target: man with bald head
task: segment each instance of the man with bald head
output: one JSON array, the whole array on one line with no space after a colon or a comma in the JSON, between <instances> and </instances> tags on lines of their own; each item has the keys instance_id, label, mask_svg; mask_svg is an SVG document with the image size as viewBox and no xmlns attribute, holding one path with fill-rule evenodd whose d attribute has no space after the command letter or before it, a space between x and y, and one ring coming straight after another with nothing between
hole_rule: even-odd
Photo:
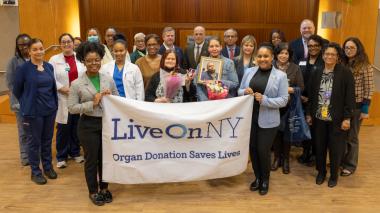
<instances>
[{"instance_id":1,"label":"man with bald head","mask_svg":"<svg viewBox=\"0 0 380 213\"><path fill-rule=\"evenodd\" d=\"M301 22L300 29L301 37L295 40L290 43L290 47L293 51L293 62L302 66L306 65L306 61L308 54L308 50L307 43L311 35L315 34L315 26L312 20L306 19L305 19Z\"/></svg>"},{"instance_id":2,"label":"man with bald head","mask_svg":"<svg viewBox=\"0 0 380 213\"><path fill-rule=\"evenodd\" d=\"M202 26L196 26L193 31L193 36L194 42L192 43L185 49L184 53L183 68L187 69L191 68L196 69L198 64L200 61L201 56L208 56L208 43L205 38L206 38L206 31L204 27Z\"/></svg>"}]
</instances>

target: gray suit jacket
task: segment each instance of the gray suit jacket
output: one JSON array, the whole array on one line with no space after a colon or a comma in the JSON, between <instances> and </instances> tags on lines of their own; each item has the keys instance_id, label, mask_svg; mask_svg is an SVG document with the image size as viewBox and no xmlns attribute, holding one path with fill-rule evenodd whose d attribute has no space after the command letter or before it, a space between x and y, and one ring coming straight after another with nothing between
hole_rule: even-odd
<instances>
[{"instance_id":1,"label":"gray suit jacket","mask_svg":"<svg viewBox=\"0 0 380 213\"><path fill-rule=\"evenodd\" d=\"M185 69L190 69L188 68L196 69L198 64L195 58L194 52L195 44L196 43L192 43L186 48L184 52L183 67ZM208 50L208 41L206 40L203 45L201 50L200 57L198 63L200 60L201 56L207 56L209 55Z\"/></svg>"},{"instance_id":2,"label":"gray suit jacket","mask_svg":"<svg viewBox=\"0 0 380 213\"><path fill-rule=\"evenodd\" d=\"M90 80L85 73L74 81L72 83L70 90L68 101L68 109L71 114L84 114L89 116L98 117L102 117L103 110L101 104L100 104L95 107L93 105L93 100L97 92L95 88ZM113 79L107 75L99 72L100 84L100 92L105 91L103 90L109 89L113 95L119 95Z\"/></svg>"}]
</instances>

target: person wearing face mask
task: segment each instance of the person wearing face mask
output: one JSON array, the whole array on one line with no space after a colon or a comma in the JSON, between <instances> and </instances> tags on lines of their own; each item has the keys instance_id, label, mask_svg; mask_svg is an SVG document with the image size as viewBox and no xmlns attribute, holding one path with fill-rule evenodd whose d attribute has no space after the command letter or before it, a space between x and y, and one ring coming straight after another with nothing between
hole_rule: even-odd
<instances>
[{"instance_id":1,"label":"person wearing face mask","mask_svg":"<svg viewBox=\"0 0 380 213\"><path fill-rule=\"evenodd\" d=\"M236 97L237 93L237 89L239 85L238 78L233 61L221 55L221 48L222 50L221 44L218 38L214 37L209 40L208 50L210 58L215 58L223 60L221 79L221 82L229 89L227 98ZM209 100L208 97L206 85L206 82L199 80L199 78L194 79L196 85L197 91L197 101L205 101ZM198 69L195 75L198 76L200 71L198 65Z\"/></svg>"},{"instance_id":2,"label":"person wearing face mask","mask_svg":"<svg viewBox=\"0 0 380 213\"><path fill-rule=\"evenodd\" d=\"M83 42L78 48L76 58L86 66L86 72L72 83L69 94L68 103L68 109L71 114L80 114L80 118L78 124L78 136L84 152L85 160L84 170L89 194L89 198L94 204L99 206L113 201L112 193L108 189L108 183L104 182L102 178L102 117L104 108L101 105L101 100L104 95L119 95L113 79L104 73L99 73L102 59L105 53L104 49L101 44L94 42Z\"/></svg>"},{"instance_id":3,"label":"person wearing face mask","mask_svg":"<svg viewBox=\"0 0 380 213\"><path fill-rule=\"evenodd\" d=\"M255 66L255 62L254 59L256 54L257 44L255 37L252 35L247 35L242 39L239 56L235 57L234 60L235 68L238 76L239 84L240 86L243 76L248 68Z\"/></svg>"},{"instance_id":4,"label":"person wearing face mask","mask_svg":"<svg viewBox=\"0 0 380 213\"><path fill-rule=\"evenodd\" d=\"M296 87L301 91L305 90L304 89L304 84L302 74L300 67L292 62L292 51L287 43L279 43L274 50L275 56L274 67L283 72L286 73L289 85L288 90L289 95L294 93ZM276 171L279 166L282 166L282 173L286 174L290 173L289 155L292 141L284 140L284 133L279 130L273 144L274 158L271 168L272 171ZM287 107L280 108L280 116L282 117L289 109L288 105ZM297 97L292 96L293 99Z\"/></svg>"},{"instance_id":5,"label":"person wearing face mask","mask_svg":"<svg viewBox=\"0 0 380 213\"><path fill-rule=\"evenodd\" d=\"M146 55L145 38L145 34L144 34L140 32L134 35L134 43L135 49L131 55L130 56L131 62L135 64L138 59L145 56Z\"/></svg>"},{"instance_id":6,"label":"person wearing face mask","mask_svg":"<svg viewBox=\"0 0 380 213\"><path fill-rule=\"evenodd\" d=\"M9 61L6 70L6 78L7 86L10 92L9 94L10 98L10 105L11 111L15 112L17 124L19 140L20 158L22 166L29 166L28 151L28 147L26 138L26 134L23 128L22 119L22 115L20 111L20 106L19 102L12 92L13 86L13 77L15 72L17 68L25 63L25 62L30 60L28 49L28 44L32 38L27 34L19 34L16 38L16 43L15 41L16 46L15 53L14 57Z\"/></svg>"},{"instance_id":7,"label":"person wearing face mask","mask_svg":"<svg viewBox=\"0 0 380 213\"><path fill-rule=\"evenodd\" d=\"M248 69L244 75L238 92L239 96L246 95L250 95L254 96L252 119L250 138L250 157L252 161L252 165L256 179L250 186L250 191L257 191L258 189L260 195L264 195L268 193L269 188L269 184L271 153L271 148L279 126L280 124L280 114L279 109L286 106L288 99L288 82L286 73L277 69L272 65L274 57L273 49L270 43L263 43L258 49L256 57L257 66Z\"/></svg>"},{"instance_id":8,"label":"person wearing face mask","mask_svg":"<svg viewBox=\"0 0 380 213\"><path fill-rule=\"evenodd\" d=\"M59 42L61 46L62 53L55 55L50 58L49 63L53 65L58 94L58 110L56 118L57 126L56 138L57 162L57 168L63 168L67 167L67 161L69 156L73 158L78 163L82 163L84 160L80 153L80 148L77 133L77 124L80 116L71 114L68 111L67 105L69 90L71 83L85 72L85 68L83 64L76 59L74 49L74 38L68 33L63 33L59 38Z\"/></svg>"},{"instance_id":9,"label":"person wearing face mask","mask_svg":"<svg viewBox=\"0 0 380 213\"><path fill-rule=\"evenodd\" d=\"M193 68L191 69L196 69L200 61L201 56L208 56L208 42L206 39L206 31L204 27L202 26L196 26L193 31L193 36L194 42L190 44L186 48L184 52L183 66L182 66L184 69L188 69Z\"/></svg>"},{"instance_id":10,"label":"person wearing face mask","mask_svg":"<svg viewBox=\"0 0 380 213\"><path fill-rule=\"evenodd\" d=\"M28 48L30 57L30 61L26 62L21 66L17 68L13 78L13 93L20 102L20 111L23 117L23 127L26 134L28 146L28 157L32 172L31 176L31 180L37 184L46 184L47 180L43 175L40 166L41 160L45 176L50 179L57 179L57 174L52 167L52 155L51 151L52 139L54 131L54 122L58 106L57 88L54 76L54 69L52 65L44 61L43 58L45 53L42 41L34 37L28 44Z\"/></svg>"},{"instance_id":11,"label":"person wearing face mask","mask_svg":"<svg viewBox=\"0 0 380 213\"><path fill-rule=\"evenodd\" d=\"M103 65L100 72L105 73L113 78L117 88L120 96L137 100L144 101L144 87L142 75L140 70L138 66L126 60L127 44L126 40L118 39L114 41L113 50L113 54L116 59L104 65Z\"/></svg>"},{"instance_id":12,"label":"person wearing face mask","mask_svg":"<svg viewBox=\"0 0 380 213\"><path fill-rule=\"evenodd\" d=\"M154 74L148 86L145 98L145 101L151 102L164 103L176 103L189 102L196 93L195 86L191 83L195 75L187 74L183 69L179 68L179 64L178 57L175 51L169 48L163 55L160 62L160 71ZM181 80L181 85L175 93L173 97L169 97L165 94L166 90L167 78L172 76L177 76Z\"/></svg>"},{"instance_id":13,"label":"person wearing face mask","mask_svg":"<svg viewBox=\"0 0 380 213\"><path fill-rule=\"evenodd\" d=\"M159 45L160 41L160 37L158 35L154 34L150 34L145 37L145 42L147 50L147 55L138 59L135 64L140 68L143 78L145 91L146 91L151 79L154 74L160 70L160 67L161 55L158 54Z\"/></svg>"},{"instance_id":14,"label":"person wearing face mask","mask_svg":"<svg viewBox=\"0 0 380 213\"><path fill-rule=\"evenodd\" d=\"M343 158L346 146L346 140L351 125L351 121L355 107L355 87L353 74L348 68L340 64L340 57L343 55L340 46L336 43L329 43L322 51L322 55L324 62L324 66L311 74L308 86L309 100L306 109L306 119L308 123L314 125L316 150L316 168L318 172L316 179L316 184L321 185L325 181L326 175L326 159L328 150L330 165L330 175L327 186L331 188L337 186L339 168Z\"/></svg>"}]
</instances>

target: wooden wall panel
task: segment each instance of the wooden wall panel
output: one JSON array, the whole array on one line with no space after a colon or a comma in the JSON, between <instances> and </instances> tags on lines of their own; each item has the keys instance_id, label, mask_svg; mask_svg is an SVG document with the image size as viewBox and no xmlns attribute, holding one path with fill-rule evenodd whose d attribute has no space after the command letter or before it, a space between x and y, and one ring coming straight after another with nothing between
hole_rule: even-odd
<instances>
[{"instance_id":1,"label":"wooden wall panel","mask_svg":"<svg viewBox=\"0 0 380 213\"><path fill-rule=\"evenodd\" d=\"M59 35L65 32L71 33L74 36L80 36L79 15L79 0L62 0L58 1L52 0L34 0L32 1L19 1L19 10L20 32L27 33L34 37L38 37L44 41L44 47L46 48L54 44L58 44L58 39ZM50 56L57 53L57 51L48 51L45 58L47 61L50 57Z\"/></svg>"},{"instance_id":2,"label":"wooden wall panel","mask_svg":"<svg viewBox=\"0 0 380 213\"><path fill-rule=\"evenodd\" d=\"M318 8L318 0L295 0L296 2L289 0L282 1L274 0L179 0L175 1L171 0L157 0L153 1L147 0L81 0L80 4L82 36L85 36L85 32L89 27L94 26L99 27L103 36L106 26L113 26L128 36L130 51L132 48L133 35L138 32L161 34L162 29L166 26L171 26L175 28L177 36L176 40L176 44L184 48L185 39L180 36L187 36L196 25L203 25L208 31L222 32L227 29L233 27L239 32L239 41L247 34L253 34L259 42L267 41L270 30L276 28L283 30L286 34L287 39L290 40L299 36L299 24L303 18L310 18L316 20L316 12ZM114 11L129 11L122 14Z\"/></svg>"},{"instance_id":3,"label":"wooden wall panel","mask_svg":"<svg viewBox=\"0 0 380 213\"><path fill-rule=\"evenodd\" d=\"M194 23L199 22L199 1L201 0L182 0L180 5L176 2L178 1L173 2L173 1L169 3L169 2L164 5L165 11L165 21L170 23L171 21L172 23L179 22L192 22Z\"/></svg>"}]
</instances>

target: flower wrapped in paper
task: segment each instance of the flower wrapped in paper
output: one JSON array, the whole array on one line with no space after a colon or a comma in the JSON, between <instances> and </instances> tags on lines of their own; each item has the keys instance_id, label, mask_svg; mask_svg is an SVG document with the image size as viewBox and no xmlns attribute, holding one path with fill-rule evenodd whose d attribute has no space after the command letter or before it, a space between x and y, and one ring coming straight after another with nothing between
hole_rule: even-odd
<instances>
[{"instance_id":1,"label":"flower wrapped in paper","mask_svg":"<svg viewBox=\"0 0 380 213\"><path fill-rule=\"evenodd\" d=\"M170 73L163 71L161 71L161 81L163 85L165 97L169 99L173 99L177 94L180 88L185 85L185 77L181 74L175 71L170 72Z\"/></svg>"},{"instance_id":2,"label":"flower wrapped in paper","mask_svg":"<svg viewBox=\"0 0 380 213\"><path fill-rule=\"evenodd\" d=\"M208 97L209 100L213 100L224 99L228 96L228 87L224 85L221 81L207 81L206 84L207 91Z\"/></svg>"}]
</instances>

